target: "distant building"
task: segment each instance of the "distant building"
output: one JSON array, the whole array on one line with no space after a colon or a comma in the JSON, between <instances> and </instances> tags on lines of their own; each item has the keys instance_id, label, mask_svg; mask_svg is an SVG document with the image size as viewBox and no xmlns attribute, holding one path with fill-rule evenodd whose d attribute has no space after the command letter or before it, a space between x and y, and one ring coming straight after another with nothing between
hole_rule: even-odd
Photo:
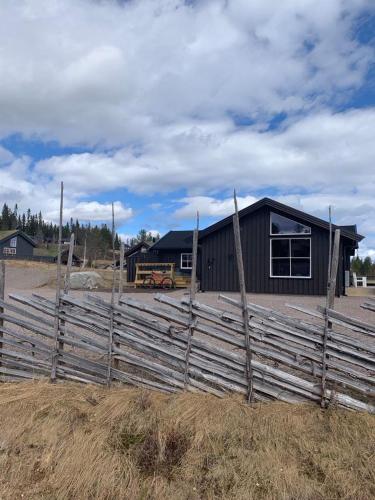
<instances>
[{"instance_id":1,"label":"distant building","mask_svg":"<svg viewBox=\"0 0 375 500\"><path fill-rule=\"evenodd\" d=\"M37 246L33 239L20 230L9 230L7 231L0 231L0 259L28 259L33 257L34 248Z\"/></svg>"}]
</instances>

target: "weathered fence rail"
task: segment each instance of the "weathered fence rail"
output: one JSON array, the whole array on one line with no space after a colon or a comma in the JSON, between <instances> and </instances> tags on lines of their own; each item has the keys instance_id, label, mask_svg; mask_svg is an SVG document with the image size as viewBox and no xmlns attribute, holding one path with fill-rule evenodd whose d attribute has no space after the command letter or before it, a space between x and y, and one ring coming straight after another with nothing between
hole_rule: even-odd
<instances>
[{"instance_id":1,"label":"weathered fence rail","mask_svg":"<svg viewBox=\"0 0 375 500\"><path fill-rule=\"evenodd\" d=\"M375 312L375 299L373 299L367 298L366 302L360 306L363 307L361 308L367 309L373 312Z\"/></svg>"},{"instance_id":2,"label":"weathered fence rail","mask_svg":"<svg viewBox=\"0 0 375 500\"><path fill-rule=\"evenodd\" d=\"M1 363L0 372L3 380L49 377L55 365L55 378L102 384L116 381L166 392L187 390L208 392L220 396L230 392L248 395L247 353L242 302L223 295L217 307L208 306L188 297L178 300L167 294L156 294L156 303L145 303L123 295L118 302L106 300L96 295L87 295L83 300L62 293L57 309L56 302L34 294L30 298L11 293L10 301L0 300ZM321 402L321 382L323 371L324 318L327 313L333 326L326 346L327 363L325 396L330 403L356 410L375 412L375 326L332 311L312 310L292 305L293 308L313 318L315 323L295 318L255 304L247 303L248 325L252 354L253 397L256 402L277 399L288 402ZM194 320L194 337L190 333L192 316ZM190 354L187 361L186 354L188 345ZM56 337L56 314L58 322Z\"/></svg>"}]
</instances>

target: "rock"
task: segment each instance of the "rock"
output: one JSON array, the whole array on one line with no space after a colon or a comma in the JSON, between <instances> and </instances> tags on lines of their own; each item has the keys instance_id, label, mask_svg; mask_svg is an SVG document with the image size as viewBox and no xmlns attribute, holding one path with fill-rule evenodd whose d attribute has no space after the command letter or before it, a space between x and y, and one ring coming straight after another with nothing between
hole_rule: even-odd
<instances>
[{"instance_id":1,"label":"rock","mask_svg":"<svg viewBox=\"0 0 375 500\"><path fill-rule=\"evenodd\" d=\"M76 272L71 274L70 281L70 285L71 289L90 289L97 288L101 283L101 277L98 273L91 271L87 271L83 272Z\"/></svg>"}]
</instances>

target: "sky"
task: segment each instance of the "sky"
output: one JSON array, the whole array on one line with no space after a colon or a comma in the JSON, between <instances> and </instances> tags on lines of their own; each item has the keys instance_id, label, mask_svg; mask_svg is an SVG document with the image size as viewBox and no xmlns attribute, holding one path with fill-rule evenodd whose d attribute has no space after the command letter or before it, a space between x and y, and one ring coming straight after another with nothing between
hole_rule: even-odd
<instances>
[{"instance_id":1,"label":"sky","mask_svg":"<svg viewBox=\"0 0 375 500\"><path fill-rule=\"evenodd\" d=\"M232 190L236 188L241 208L267 196L327 220L329 204L333 206L333 221L338 224L357 224L359 232L366 236L358 252L375 257L375 2L371 0L73 0L0 0L0 201L24 210L41 211L47 220L57 221L60 180L65 184L64 217L99 223L111 221L111 202L115 202L116 226L121 236L134 236L140 228L163 234L170 230L194 228L197 209L203 228L233 212Z\"/></svg>"}]
</instances>

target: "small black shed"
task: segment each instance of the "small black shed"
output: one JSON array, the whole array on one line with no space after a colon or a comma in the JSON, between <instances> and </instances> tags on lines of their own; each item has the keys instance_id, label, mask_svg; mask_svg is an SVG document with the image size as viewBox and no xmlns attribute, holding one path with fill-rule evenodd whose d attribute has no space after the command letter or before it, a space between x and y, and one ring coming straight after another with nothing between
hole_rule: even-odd
<instances>
[{"instance_id":1,"label":"small black shed","mask_svg":"<svg viewBox=\"0 0 375 500\"><path fill-rule=\"evenodd\" d=\"M20 230L9 230L7 231L0 231L0 259L28 259L33 257L33 253L36 243L26 234Z\"/></svg>"}]
</instances>

